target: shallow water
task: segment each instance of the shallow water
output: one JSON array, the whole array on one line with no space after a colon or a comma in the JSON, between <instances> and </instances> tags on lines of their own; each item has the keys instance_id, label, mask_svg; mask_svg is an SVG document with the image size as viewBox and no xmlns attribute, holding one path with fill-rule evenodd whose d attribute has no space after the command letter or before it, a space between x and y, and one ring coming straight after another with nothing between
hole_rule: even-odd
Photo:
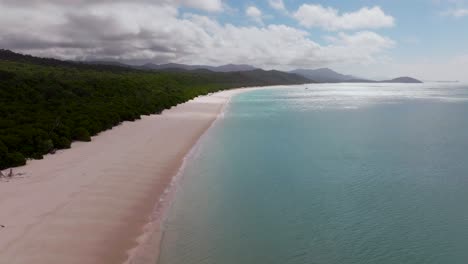
<instances>
[{"instance_id":1,"label":"shallow water","mask_svg":"<svg viewBox=\"0 0 468 264\"><path fill-rule=\"evenodd\" d=\"M235 96L223 116L202 140L188 162L176 192L174 203L164 224L165 230L159 264L275 264L386 263L463 264L468 263L468 139L468 86L459 84L317 84L250 91Z\"/></svg>"}]
</instances>

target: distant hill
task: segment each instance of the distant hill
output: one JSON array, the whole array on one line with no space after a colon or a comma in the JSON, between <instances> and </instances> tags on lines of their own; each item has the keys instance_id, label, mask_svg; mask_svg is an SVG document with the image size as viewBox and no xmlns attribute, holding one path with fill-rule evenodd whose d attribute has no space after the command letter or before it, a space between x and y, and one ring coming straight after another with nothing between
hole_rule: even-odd
<instances>
[{"instance_id":1,"label":"distant hill","mask_svg":"<svg viewBox=\"0 0 468 264\"><path fill-rule=\"evenodd\" d=\"M220 66L190 65L172 63L164 64L147 64L140 66L134 66L115 61L66 61L50 58L44 58L18 53L8 50L0 49L0 61L6 61L56 67L68 67L82 69L102 71L108 71L118 73L136 72L143 73L150 73L155 70L158 71L171 73L177 75L178 73L186 75L201 74L206 82L229 84L229 86L259 86L274 85L301 84L314 82L307 78L297 74L273 70L266 71L246 64L228 64Z\"/></svg>"},{"instance_id":2,"label":"distant hill","mask_svg":"<svg viewBox=\"0 0 468 264\"><path fill-rule=\"evenodd\" d=\"M321 68L317 69L297 69L290 72L293 73L301 75L309 79L316 81L316 82L327 83L345 82L350 80L357 79L356 77L349 75L344 75L334 71L328 68Z\"/></svg>"},{"instance_id":3,"label":"distant hill","mask_svg":"<svg viewBox=\"0 0 468 264\"><path fill-rule=\"evenodd\" d=\"M322 68L318 69L297 69L289 72L292 73L298 74L316 82L323 83L341 83L345 82L356 83L422 83L422 81L409 77L400 77L388 80L379 81L359 78L355 77L351 75L345 75L332 70L328 68Z\"/></svg>"},{"instance_id":4,"label":"distant hill","mask_svg":"<svg viewBox=\"0 0 468 264\"><path fill-rule=\"evenodd\" d=\"M399 77L392 79L379 81L363 79L352 79L344 82L357 83L423 83L423 82L417 79L409 77Z\"/></svg>"},{"instance_id":5,"label":"distant hill","mask_svg":"<svg viewBox=\"0 0 468 264\"><path fill-rule=\"evenodd\" d=\"M282 84L291 83L300 84L311 83L314 82L302 76L296 74L273 70L266 71L261 69L255 69L257 70L245 71L232 72L229 74L235 74L243 78L251 79L253 78L259 82L263 83L267 83L272 85L277 84Z\"/></svg>"},{"instance_id":6,"label":"distant hill","mask_svg":"<svg viewBox=\"0 0 468 264\"><path fill-rule=\"evenodd\" d=\"M139 66L135 66L135 68L150 70L159 70L174 69L193 70L197 70L202 69L209 70L215 72L231 72L246 71L250 71L258 69L252 66L244 64L228 64L219 66L197 65L190 65L173 63L161 64L157 64L150 63Z\"/></svg>"},{"instance_id":7,"label":"distant hill","mask_svg":"<svg viewBox=\"0 0 468 264\"><path fill-rule=\"evenodd\" d=\"M250 65L244 64L225 64L227 65L217 66L219 67L214 67L214 71L221 72L226 72L243 71L250 71L259 69Z\"/></svg>"},{"instance_id":8,"label":"distant hill","mask_svg":"<svg viewBox=\"0 0 468 264\"><path fill-rule=\"evenodd\" d=\"M0 60L18 61L51 66L64 66L116 72L139 71L159 71L172 72L189 71L201 73L207 73L211 72L220 73L253 72L247 75L251 78L261 77L263 81L273 84L277 81L284 80L291 81L294 83L339 83L347 82L354 83L422 83L422 81L409 77L400 77L388 80L380 81L358 78L354 76L342 74L328 68L310 69L297 69L289 72L275 71L277 70L266 71L247 64L229 64L218 66L198 65L176 64L178 63L156 64L150 63L139 66L125 64L118 61L89 61L83 62L69 61L65 61L49 58L42 58L19 54L8 50L0 50ZM267 81L266 75L273 79ZM253 74L260 75L254 77Z\"/></svg>"},{"instance_id":9,"label":"distant hill","mask_svg":"<svg viewBox=\"0 0 468 264\"><path fill-rule=\"evenodd\" d=\"M171 69L175 69L192 70L197 69L196 66L180 64L173 63L161 64L148 63L140 66L133 66L133 67L141 69L154 70Z\"/></svg>"},{"instance_id":10,"label":"distant hill","mask_svg":"<svg viewBox=\"0 0 468 264\"><path fill-rule=\"evenodd\" d=\"M116 62L94 62L88 63L72 61L66 61L50 58L42 58L24 54L16 53L10 50L0 49L0 60L25 63L29 63L37 65L49 66L60 67L71 67L81 69L88 69L102 71L125 72L131 71L135 71L135 69L131 68L124 64Z\"/></svg>"},{"instance_id":11,"label":"distant hill","mask_svg":"<svg viewBox=\"0 0 468 264\"><path fill-rule=\"evenodd\" d=\"M89 65L96 65L115 66L140 70L168 70L172 71L183 70L191 71L198 70L208 70L214 72L226 72L249 71L260 69L250 65L244 64L228 64L219 66L197 65L193 65L173 63L159 64L149 63L141 65L133 65L127 64L117 61L84 61L79 63Z\"/></svg>"},{"instance_id":12,"label":"distant hill","mask_svg":"<svg viewBox=\"0 0 468 264\"><path fill-rule=\"evenodd\" d=\"M247 72L249 71L262 70L251 65L243 64L228 64L219 66L197 65L192 65L172 63L160 64L156 64L150 63L139 66L128 65L114 61L96 61L92 62L85 62L94 65L105 65L110 67L114 66L119 67L150 71L168 71L172 72L185 71L191 71L203 73L207 71L214 72L222 72L226 73L231 72ZM328 68L320 68L318 69L298 69L290 71L289 73L297 75L307 79L309 82L320 83L342 83L346 82L353 83L423 83L421 81L411 77L400 77L392 79L379 81L361 78L350 75L342 74ZM273 71L277 73L281 71Z\"/></svg>"},{"instance_id":13,"label":"distant hill","mask_svg":"<svg viewBox=\"0 0 468 264\"><path fill-rule=\"evenodd\" d=\"M397 77L399 78L395 78L390 80L379 81L382 83L423 83L423 82L414 78L410 77Z\"/></svg>"},{"instance_id":14,"label":"distant hill","mask_svg":"<svg viewBox=\"0 0 468 264\"><path fill-rule=\"evenodd\" d=\"M119 62L120 61L86 61L81 63L84 63L82 64L99 65L115 66L129 68L134 68L133 66Z\"/></svg>"}]
</instances>

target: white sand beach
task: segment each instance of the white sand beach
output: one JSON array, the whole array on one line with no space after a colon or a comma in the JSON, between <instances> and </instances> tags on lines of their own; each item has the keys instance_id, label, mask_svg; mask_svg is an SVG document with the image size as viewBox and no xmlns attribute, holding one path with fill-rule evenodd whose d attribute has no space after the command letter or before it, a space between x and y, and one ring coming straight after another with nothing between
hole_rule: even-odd
<instances>
[{"instance_id":1,"label":"white sand beach","mask_svg":"<svg viewBox=\"0 0 468 264\"><path fill-rule=\"evenodd\" d=\"M26 166L14 168L14 172L21 174L8 181L0 181L0 225L5 226L0 228L0 263L17 264L105 264L128 263L129 252L135 253L138 238L142 239L143 231L155 206L179 168L185 155L216 118L231 96L240 90L231 90L200 97L166 111L159 115L145 116L140 120L133 122L126 122L93 138L91 143L77 142L73 144L71 149L60 151L53 155L48 155L42 160L29 160Z\"/></svg>"}]
</instances>

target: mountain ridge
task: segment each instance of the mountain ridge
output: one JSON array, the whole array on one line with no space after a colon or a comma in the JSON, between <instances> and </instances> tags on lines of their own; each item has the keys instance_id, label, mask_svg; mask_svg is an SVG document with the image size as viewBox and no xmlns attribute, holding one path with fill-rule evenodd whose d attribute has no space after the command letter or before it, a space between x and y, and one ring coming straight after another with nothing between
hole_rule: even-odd
<instances>
[{"instance_id":1,"label":"mountain ridge","mask_svg":"<svg viewBox=\"0 0 468 264\"><path fill-rule=\"evenodd\" d=\"M328 68L320 68L316 69L296 69L289 72L294 73L295 73L311 79L315 80L319 82L338 82L350 80L354 79L358 79L356 77L349 75L345 75Z\"/></svg>"},{"instance_id":2,"label":"mountain ridge","mask_svg":"<svg viewBox=\"0 0 468 264\"><path fill-rule=\"evenodd\" d=\"M96 70L127 71L141 70L142 71L188 71L203 72L208 71L218 73L247 72L259 70L266 72L270 72L247 64L227 64L218 66L198 65L191 65L175 63L158 64L150 63L139 65L131 65L116 61L66 61L50 58L41 58L28 55L19 54L9 50L0 50L0 59L9 60L16 60L44 65L57 65L84 68L90 67ZM296 69L288 72L275 70L269 70L278 73L291 74L305 78L312 83L342 83L346 82L355 83L423 83L422 81L408 76L404 76L386 80L374 80L355 77L356 76L342 74L328 68L320 68L316 69Z\"/></svg>"},{"instance_id":3,"label":"mountain ridge","mask_svg":"<svg viewBox=\"0 0 468 264\"><path fill-rule=\"evenodd\" d=\"M244 64L227 64L218 66L200 65L191 65L175 63L157 64L152 63L148 63L140 66L132 66L139 69L152 70L162 70L173 69L196 70L200 70L204 69L209 70L215 72L234 72L249 71L259 69L250 65Z\"/></svg>"},{"instance_id":4,"label":"mountain ridge","mask_svg":"<svg viewBox=\"0 0 468 264\"><path fill-rule=\"evenodd\" d=\"M421 80L406 76L397 77L392 79L380 80L375 80L357 77L352 75L341 74L329 68L306 69L302 68L289 71L287 73L295 74L306 78L312 82L317 83L347 83L345 82L354 83L423 83ZM97 62L88 62L95 65L102 63L105 65L116 66L129 67L134 69L155 71L178 71L182 70L187 71L196 71L228 72L242 72L253 71L258 69L263 70L247 64L227 64L218 66L200 65L193 65L174 63L157 64L149 63L138 66L129 65L114 61L104 62L95 61ZM286 71L277 71L281 73Z\"/></svg>"},{"instance_id":5,"label":"mountain ridge","mask_svg":"<svg viewBox=\"0 0 468 264\"><path fill-rule=\"evenodd\" d=\"M323 83L343 83L347 82L354 83L424 83L417 79L411 77L405 76L384 80L375 80L360 78L350 75L345 75L328 68L320 68L316 69L297 69L288 72L298 74L315 81Z\"/></svg>"}]
</instances>

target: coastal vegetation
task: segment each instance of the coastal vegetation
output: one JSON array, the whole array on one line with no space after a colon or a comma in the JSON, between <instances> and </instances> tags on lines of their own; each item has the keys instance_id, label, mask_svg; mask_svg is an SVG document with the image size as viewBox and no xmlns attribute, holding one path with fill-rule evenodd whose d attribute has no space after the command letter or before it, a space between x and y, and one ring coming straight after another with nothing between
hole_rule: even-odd
<instances>
[{"instance_id":1,"label":"coastal vegetation","mask_svg":"<svg viewBox=\"0 0 468 264\"><path fill-rule=\"evenodd\" d=\"M124 121L131 121L139 119L141 115L157 114L164 110L198 96L226 89L238 87L307 83L311 81L298 75L275 71L256 70L240 72L214 72L205 70L187 71L162 71L138 70L121 66L88 64L40 58L19 54L6 50L0 50L0 169L25 164L27 158L41 159L44 154L51 153L58 149L69 148L72 141L90 141L92 136L119 124Z\"/></svg>"}]
</instances>

